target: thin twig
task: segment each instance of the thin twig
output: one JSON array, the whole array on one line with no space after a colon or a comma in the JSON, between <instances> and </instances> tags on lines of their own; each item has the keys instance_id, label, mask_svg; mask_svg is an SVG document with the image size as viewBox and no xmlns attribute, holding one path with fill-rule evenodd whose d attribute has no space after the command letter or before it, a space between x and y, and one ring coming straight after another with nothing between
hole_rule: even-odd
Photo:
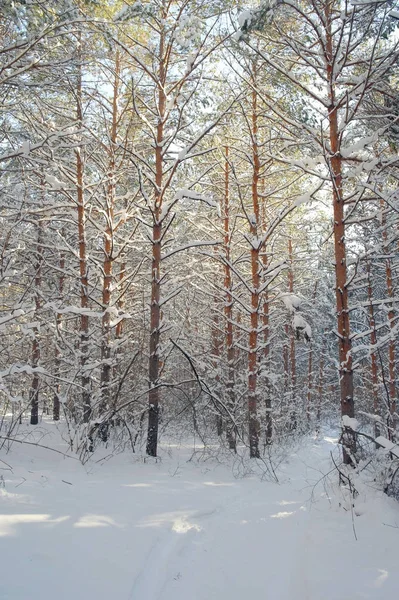
<instances>
[{"instance_id":1,"label":"thin twig","mask_svg":"<svg viewBox=\"0 0 399 600\"><path fill-rule=\"evenodd\" d=\"M20 440L3 436L0 436L0 439L6 440L23 444L25 444L42 448L60 454L66 458L70 458L74 460L79 460L78 458L67 454L63 452L50 447L38 443L25 441L26 440Z\"/></svg>"}]
</instances>

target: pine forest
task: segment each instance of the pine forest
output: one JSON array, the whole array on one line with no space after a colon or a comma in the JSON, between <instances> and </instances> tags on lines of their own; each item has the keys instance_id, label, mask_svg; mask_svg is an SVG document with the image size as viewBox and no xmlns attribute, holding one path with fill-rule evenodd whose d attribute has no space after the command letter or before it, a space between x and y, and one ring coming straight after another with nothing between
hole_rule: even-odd
<instances>
[{"instance_id":1,"label":"pine forest","mask_svg":"<svg viewBox=\"0 0 399 600\"><path fill-rule=\"evenodd\" d=\"M399 1L387 0L199 0L0 0L0 480L1 598L9 600L187 600L240 600L261 597L273 600L389 600L399 590L399 409Z\"/></svg>"}]
</instances>

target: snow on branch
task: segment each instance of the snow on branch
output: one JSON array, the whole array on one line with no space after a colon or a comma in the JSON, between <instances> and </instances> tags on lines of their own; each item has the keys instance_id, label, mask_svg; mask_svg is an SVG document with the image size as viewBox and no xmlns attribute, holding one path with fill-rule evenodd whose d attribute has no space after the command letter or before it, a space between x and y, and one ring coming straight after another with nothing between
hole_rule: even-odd
<instances>
[{"instance_id":1,"label":"snow on branch","mask_svg":"<svg viewBox=\"0 0 399 600\"><path fill-rule=\"evenodd\" d=\"M383 436L379 436L375 439L375 443L393 455L397 458L399 458L399 446L393 442L389 440Z\"/></svg>"},{"instance_id":2,"label":"snow on branch","mask_svg":"<svg viewBox=\"0 0 399 600\"><path fill-rule=\"evenodd\" d=\"M175 197L176 200L180 200L184 198L198 201L203 202L209 206L218 209L219 204L212 199L212 198L205 195L189 189L187 188L182 188L176 192Z\"/></svg>"},{"instance_id":3,"label":"snow on branch","mask_svg":"<svg viewBox=\"0 0 399 600\"><path fill-rule=\"evenodd\" d=\"M351 431L356 431L359 427L359 423L356 418L352 418L346 415L342 415L342 425L346 428L353 430Z\"/></svg>"},{"instance_id":4,"label":"snow on branch","mask_svg":"<svg viewBox=\"0 0 399 600\"><path fill-rule=\"evenodd\" d=\"M162 260L164 260L172 256L177 253L190 249L190 248L208 246L213 246L221 244L221 242L216 240L212 240L210 241L195 241L190 243L183 246L178 247L172 250L166 254L162 256Z\"/></svg>"},{"instance_id":5,"label":"snow on branch","mask_svg":"<svg viewBox=\"0 0 399 600\"><path fill-rule=\"evenodd\" d=\"M238 41L252 31L258 30L271 21L273 17L273 10L275 6L281 2L281 0L263 0L257 9L246 9L241 12L238 17L238 28L235 34L234 39Z\"/></svg>"}]
</instances>

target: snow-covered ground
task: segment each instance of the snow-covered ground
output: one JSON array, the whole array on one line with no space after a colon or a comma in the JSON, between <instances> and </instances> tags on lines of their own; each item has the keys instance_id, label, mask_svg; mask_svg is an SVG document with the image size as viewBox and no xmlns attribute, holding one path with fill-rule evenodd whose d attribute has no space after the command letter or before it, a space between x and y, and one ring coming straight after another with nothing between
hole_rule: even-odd
<instances>
[{"instance_id":1,"label":"snow-covered ground","mask_svg":"<svg viewBox=\"0 0 399 600\"><path fill-rule=\"evenodd\" d=\"M213 461L187 462L191 450L186 447L170 447L171 457L164 447L162 462L149 464L124 454L110 460L86 465L39 448L14 444L11 452L0 456L12 469L1 463L0 516L0 599L5 600L242 600L249 598L276 600L344 600L363 599L384 600L395 598L399 588L398 546L399 542L399 504L365 485L353 511L339 490L321 475L331 469L330 452L335 449L334 439L327 437L318 441L311 440L279 466L279 484L253 476L235 478L231 466Z\"/></svg>"}]
</instances>

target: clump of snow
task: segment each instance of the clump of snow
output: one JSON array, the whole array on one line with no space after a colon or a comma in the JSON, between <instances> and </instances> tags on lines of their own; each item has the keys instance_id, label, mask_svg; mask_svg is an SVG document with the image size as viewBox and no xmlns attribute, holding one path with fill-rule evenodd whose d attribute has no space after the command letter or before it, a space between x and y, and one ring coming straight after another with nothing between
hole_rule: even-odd
<instances>
[{"instance_id":1,"label":"clump of snow","mask_svg":"<svg viewBox=\"0 0 399 600\"><path fill-rule=\"evenodd\" d=\"M359 423L356 418L352 418L346 415L345 415L343 416L342 417L342 422L343 426L352 430L355 431L359 428Z\"/></svg>"},{"instance_id":2,"label":"clump of snow","mask_svg":"<svg viewBox=\"0 0 399 600\"><path fill-rule=\"evenodd\" d=\"M295 313L293 318L292 325L294 329L298 332L299 331L303 331L307 340L310 340L312 336L312 330L309 324L308 323L300 313Z\"/></svg>"},{"instance_id":3,"label":"clump of snow","mask_svg":"<svg viewBox=\"0 0 399 600\"><path fill-rule=\"evenodd\" d=\"M383 448L391 453L398 458L399 458L399 445L389 440L383 436L380 436L375 439L376 444L377 444Z\"/></svg>"},{"instance_id":4,"label":"clump of snow","mask_svg":"<svg viewBox=\"0 0 399 600\"><path fill-rule=\"evenodd\" d=\"M259 20L263 23L270 22L273 17L273 9L276 5L278 0L262 0L258 8L254 9L245 9L241 11L238 17L238 24L239 28L236 32L233 37L238 42L241 38L255 22ZM288 1L285 2L288 6Z\"/></svg>"},{"instance_id":5,"label":"clump of snow","mask_svg":"<svg viewBox=\"0 0 399 600\"><path fill-rule=\"evenodd\" d=\"M257 221L256 216L255 214L249 214L248 217L249 221L251 226L255 226L257 225Z\"/></svg>"},{"instance_id":6,"label":"clump of snow","mask_svg":"<svg viewBox=\"0 0 399 600\"><path fill-rule=\"evenodd\" d=\"M45 178L46 182L50 185L53 190L59 190L63 189L64 185L61 181L60 181L54 176L50 174L45 174Z\"/></svg>"},{"instance_id":7,"label":"clump of snow","mask_svg":"<svg viewBox=\"0 0 399 600\"><path fill-rule=\"evenodd\" d=\"M294 205L298 207L299 206L305 203L310 202L311 198L311 194L310 193L306 193L298 197L297 198L294 202Z\"/></svg>"},{"instance_id":8,"label":"clump of snow","mask_svg":"<svg viewBox=\"0 0 399 600\"><path fill-rule=\"evenodd\" d=\"M186 62L186 73L190 73L193 68L196 59L197 53L195 52L191 52L188 56Z\"/></svg>"},{"instance_id":9,"label":"clump of snow","mask_svg":"<svg viewBox=\"0 0 399 600\"><path fill-rule=\"evenodd\" d=\"M370 419L375 422L382 422L383 420L381 416L376 414L365 412L366 411L357 410L357 413L362 415Z\"/></svg>"},{"instance_id":10,"label":"clump of snow","mask_svg":"<svg viewBox=\"0 0 399 600\"><path fill-rule=\"evenodd\" d=\"M246 27L250 26L253 20L255 15L254 11L249 9L245 9L239 14L238 19L238 23L240 28Z\"/></svg>"},{"instance_id":11,"label":"clump of snow","mask_svg":"<svg viewBox=\"0 0 399 600\"><path fill-rule=\"evenodd\" d=\"M343 158L348 158L353 156L353 155L362 151L368 146L376 142L378 135L377 133L367 136L360 139L355 143L345 148L341 148L341 154Z\"/></svg>"},{"instance_id":12,"label":"clump of snow","mask_svg":"<svg viewBox=\"0 0 399 600\"><path fill-rule=\"evenodd\" d=\"M201 201L210 206L214 208L218 208L218 203L215 202L212 197L202 194L190 189L182 188L176 192L175 196L175 200L180 200L184 198Z\"/></svg>"},{"instance_id":13,"label":"clump of snow","mask_svg":"<svg viewBox=\"0 0 399 600\"><path fill-rule=\"evenodd\" d=\"M301 314L296 313L293 318L293 327L296 329L305 329L307 323Z\"/></svg>"},{"instance_id":14,"label":"clump of snow","mask_svg":"<svg viewBox=\"0 0 399 600\"><path fill-rule=\"evenodd\" d=\"M293 294L288 293L282 295L281 298L286 307L290 312L294 312L299 309L302 303L302 302L301 298Z\"/></svg>"},{"instance_id":15,"label":"clump of snow","mask_svg":"<svg viewBox=\"0 0 399 600\"><path fill-rule=\"evenodd\" d=\"M197 15L193 14L189 15L185 14L180 16L174 35L176 41L183 49L187 49L199 43L202 31L203 31L203 23Z\"/></svg>"},{"instance_id":16,"label":"clump of snow","mask_svg":"<svg viewBox=\"0 0 399 600\"><path fill-rule=\"evenodd\" d=\"M31 149L30 142L27 140L25 140L22 144L21 149L22 153L27 156L28 155L29 155Z\"/></svg>"},{"instance_id":17,"label":"clump of snow","mask_svg":"<svg viewBox=\"0 0 399 600\"><path fill-rule=\"evenodd\" d=\"M24 402L24 398L23 397L18 395L19 396L9 396L9 400L13 403L22 403Z\"/></svg>"},{"instance_id":18,"label":"clump of snow","mask_svg":"<svg viewBox=\"0 0 399 600\"><path fill-rule=\"evenodd\" d=\"M166 110L168 111L172 110L175 105L176 100L174 96L172 95L171 95L167 97L166 104Z\"/></svg>"},{"instance_id":19,"label":"clump of snow","mask_svg":"<svg viewBox=\"0 0 399 600\"><path fill-rule=\"evenodd\" d=\"M249 9L244 9L238 16L238 29L233 37L237 41L239 41L245 32L254 20L256 15L257 11Z\"/></svg>"},{"instance_id":20,"label":"clump of snow","mask_svg":"<svg viewBox=\"0 0 399 600\"><path fill-rule=\"evenodd\" d=\"M188 147L184 147L178 154L178 159L179 161L183 161L186 157L190 149L190 146L186 146Z\"/></svg>"},{"instance_id":21,"label":"clump of snow","mask_svg":"<svg viewBox=\"0 0 399 600\"><path fill-rule=\"evenodd\" d=\"M141 1L137 1L130 5L126 3L117 13L114 17L114 22L120 21L124 21L141 14L144 10L144 6Z\"/></svg>"}]
</instances>

